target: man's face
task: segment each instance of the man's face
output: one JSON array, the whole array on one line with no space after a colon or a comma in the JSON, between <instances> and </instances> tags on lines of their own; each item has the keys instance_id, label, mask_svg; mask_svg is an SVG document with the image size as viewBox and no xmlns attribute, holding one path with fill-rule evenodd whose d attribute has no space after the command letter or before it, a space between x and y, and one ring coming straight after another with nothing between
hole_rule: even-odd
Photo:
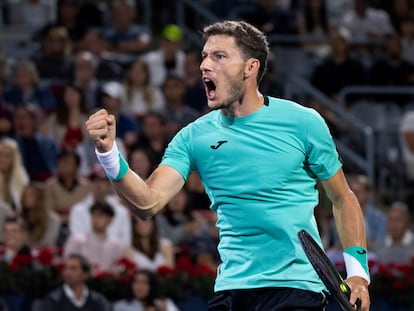
<instances>
[{"instance_id":1,"label":"man's face","mask_svg":"<svg viewBox=\"0 0 414 311\"><path fill-rule=\"evenodd\" d=\"M398 210L390 210L387 219L388 231L390 235L393 240L398 241L403 238L403 237L405 233L408 228L409 224L406 217L402 211Z\"/></svg>"},{"instance_id":2,"label":"man's face","mask_svg":"<svg viewBox=\"0 0 414 311\"><path fill-rule=\"evenodd\" d=\"M209 107L215 109L225 108L229 106L234 102L239 100L244 94L245 90L244 79L245 81L244 73L246 62L241 52L236 45L234 38L226 35L216 35L210 37L205 44L202 52L203 60L200 66Z\"/></svg>"},{"instance_id":3,"label":"man's face","mask_svg":"<svg viewBox=\"0 0 414 311\"><path fill-rule=\"evenodd\" d=\"M106 233L107 228L111 222L112 218L108 215L101 211L96 211L96 210L92 212L91 217L91 225L94 232L99 233Z\"/></svg>"},{"instance_id":4,"label":"man's face","mask_svg":"<svg viewBox=\"0 0 414 311\"><path fill-rule=\"evenodd\" d=\"M67 258L65 262L63 271L62 275L65 282L67 284L72 287L78 285L82 284L86 281L87 277L87 273L82 270L81 264L79 260L75 258Z\"/></svg>"}]
</instances>

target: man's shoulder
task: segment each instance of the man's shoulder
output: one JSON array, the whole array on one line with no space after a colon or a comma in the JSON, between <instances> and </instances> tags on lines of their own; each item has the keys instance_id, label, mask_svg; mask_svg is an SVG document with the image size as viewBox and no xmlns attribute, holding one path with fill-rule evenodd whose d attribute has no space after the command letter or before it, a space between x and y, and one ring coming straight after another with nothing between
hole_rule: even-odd
<instances>
[{"instance_id":1,"label":"man's shoulder","mask_svg":"<svg viewBox=\"0 0 414 311\"><path fill-rule=\"evenodd\" d=\"M60 286L59 287L55 289L48 293L45 297L46 301L48 299L54 301L59 301L63 298L64 294L63 288L64 287Z\"/></svg>"}]
</instances>

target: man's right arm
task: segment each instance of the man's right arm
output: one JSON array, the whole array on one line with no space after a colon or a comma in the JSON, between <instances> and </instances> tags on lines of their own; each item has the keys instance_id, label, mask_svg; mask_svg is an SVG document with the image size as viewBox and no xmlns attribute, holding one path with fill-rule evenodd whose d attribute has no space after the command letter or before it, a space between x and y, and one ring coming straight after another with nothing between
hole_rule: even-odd
<instances>
[{"instance_id":1,"label":"man's right arm","mask_svg":"<svg viewBox=\"0 0 414 311\"><path fill-rule=\"evenodd\" d=\"M90 116L86 123L87 130L96 147L98 158L105 170L108 176L110 176L114 187L118 193L132 209L134 213L143 218L150 217L155 214L165 206L168 202L183 186L185 181L181 174L173 168L162 165L157 168L146 181L142 179L128 167L124 159L120 156L115 144L116 130L116 121L114 116L107 113L106 109L101 109Z\"/></svg>"}]
</instances>

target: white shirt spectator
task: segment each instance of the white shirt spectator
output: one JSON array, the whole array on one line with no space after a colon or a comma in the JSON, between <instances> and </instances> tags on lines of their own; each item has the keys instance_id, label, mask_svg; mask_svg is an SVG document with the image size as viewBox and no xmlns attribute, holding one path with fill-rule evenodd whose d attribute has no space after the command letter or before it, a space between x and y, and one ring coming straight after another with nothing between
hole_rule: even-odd
<instances>
[{"instance_id":1,"label":"white shirt spectator","mask_svg":"<svg viewBox=\"0 0 414 311\"><path fill-rule=\"evenodd\" d=\"M389 16L386 11L369 7L371 8L366 8L365 16L358 16L354 10L349 11L344 14L342 21L342 26L346 27L349 30L354 41L363 41L368 39L372 36L379 37L383 37L390 34L394 32Z\"/></svg>"},{"instance_id":2,"label":"white shirt spectator","mask_svg":"<svg viewBox=\"0 0 414 311\"><path fill-rule=\"evenodd\" d=\"M400 138L402 153L402 157L405 165L406 173L409 180L414 180L414 150L410 148L405 138L404 137L405 133L411 133L411 135L414 135L414 111L408 111L403 117L400 126Z\"/></svg>"},{"instance_id":3,"label":"white shirt spectator","mask_svg":"<svg viewBox=\"0 0 414 311\"><path fill-rule=\"evenodd\" d=\"M108 237L112 240L117 242L130 248L132 239L131 224L130 214L128 208L121 204L116 196L112 195L108 195L105 200L111 205L114 210L115 214L108 228ZM77 203L71 208L69 216L69 227L71 236L81 236L92 231L91 226L91 218L89 210L94 201L93 195L88 195L85 199Z\"/></svg>"}]
</instances>

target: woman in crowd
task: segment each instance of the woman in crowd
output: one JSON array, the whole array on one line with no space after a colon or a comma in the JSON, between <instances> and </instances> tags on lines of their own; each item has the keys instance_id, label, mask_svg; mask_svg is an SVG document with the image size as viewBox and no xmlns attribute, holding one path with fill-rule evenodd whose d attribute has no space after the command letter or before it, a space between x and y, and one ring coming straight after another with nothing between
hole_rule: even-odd
<instances>
[{"instance_id":1,"label":"woman in crowd","mask_svg":"<svg viewBox=\"0 0 414 311\"><path fill-rule=\"evenodd\" d=\"M2 138L0 141L0 200L12 209L17 210L20 208L20 200L24 187L29 183L29 178L21 158L18 146L15 140L8 138Z\"/></svg>"},{"instance_id":2,"label":"woman in crowd","mask_svg":"<svg viewBox=\"0 0 414 311\"><path fill-rule=\"evenodd\" d=\"M141 117L150 111L156 111L161 113L165 113L165 101L162 92L159 87L156 86L151 83L149 67L145 61L139 59L132 63L127 73L127 77L125 85L126 95L126 99L124 109L126 113L140 117Z\"/></svg>"},{"instance_id":3,"label":"woman in crowd","mask_svg":"<svg viewBox=\"0 0 414 311\"><path fill-rule=\"evenodd\" d=\"M168 298L161 298L158 293L158 289L159 287L157 277L154 273L147 270L138 270L133 279L131 286L132 296L130 299L126 299L119 301L114 304L113 311L177 311L179 310L172 300Z\"/></svg>"},{"instance_id":4,"label":"woman in crowd","mask_svg":"<svg viewBox=\"0 0 414 311\"><path fill-rule=\"evenodd\" d=\"M77 86L69 84L65 88L63 94L63 103L57 108L56 112L49 117L48 124L48 129L49 133L59 146L64 147L76 148L87 136L85 125L88 115L86 103L82 89Z\"/></svg>"},{"instance_id":5,"label":"woman in crowd","mask_svg":"<svg viewBox=\"0 0 414 311\"><path fill-rule=\"evenodd\" d=\"M27 225L28 237L28 245L33 248L37 247L50 246L56 245L59 233L60 225L60 220L57 214L47 208L45 198L45 191L43 185L39 183L31 183L24 188L21 199L21 216Z\"/></svg>"},{"instance_id":6,"label":"woman in crowd","mask_svg":"<svg viewBox=\"0 0 414 311\"><path fill-rule=\"evenodd\" d=\"M166 266L171 268L175 266L175 261L174 250L172 242L169 240L160 236L159 230L156 222L153 218L145 220L136 217L132 217L132 230L133 234L132 241L133 246L128 255L135 263L139 269L147 269L155 272L159 267Z\"/></svg>"}]
</instances>

